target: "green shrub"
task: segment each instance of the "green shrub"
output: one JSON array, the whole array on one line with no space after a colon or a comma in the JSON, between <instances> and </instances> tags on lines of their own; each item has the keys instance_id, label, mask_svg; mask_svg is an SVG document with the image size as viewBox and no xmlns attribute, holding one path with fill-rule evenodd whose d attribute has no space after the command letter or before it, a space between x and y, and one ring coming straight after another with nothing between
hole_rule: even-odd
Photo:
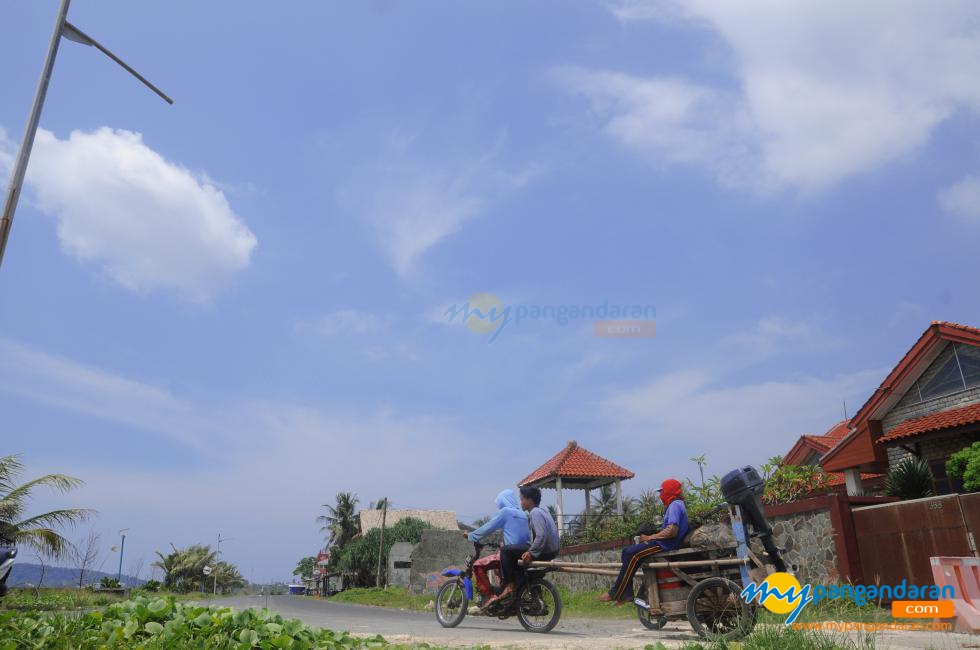
<instances>
[{"instance_id":1,"label":"green shrub","mask_svg":"<svg viewBox=\"0 0 980 650\"><path fill-rule=\"evenodd\" d=\"M154 593L159 591L162 585L159 581L151 579L145 582L141 587L143 591Z\"/></svg>"},{"instance_id":2,"label":"green shrub","mask_svg":"<svg viewBox=\"0 0 980 650\"><path fill-rule=\"evenodd\" d=\"M824 472L819 466L805 465L781 465L774 467L768 464L763 466L767 472L763 501L767 503L788 503L800 500L815 494L826 492L830 489L831 476Z\"/></svg>"},{"instance_id":3,"label":"green shrub","mask_svg":"<svg viewBox=\"0 0 980 650\"><path fill-rule=\"evenodd\" d=\"M353 580L353 586L362 587L376 586L379 551L381 540L381 531L377 527L353 539L340 551L336 566L343 574ZM419 543L422 531L432 526L417 518L405 518L385 530L382 557L382 583L385 580L388 554L395 542Z\"/></svg>"},{"instance_id":4,"label":"green shrub","mask_svg":"<svg viewBox=\"0 0 980 650\"><path fill-rule=\"evenodd\" d=\"M948 476L962 480L965 491L975 491L980 490L980 442L976 442L971 445L953 454L946 463L946 467Z\"/></svg>"},{"instance_id":5,"label":"green shrub","mask_svg":"<svg viewBox=\"0 0 980 650\"><path fill-rule=\"evenodd\" d=\"M918 457L910 456L899 463L888 472L885 481L885 494L899 497L904 500L921 498L932 496L933 492L932 474L928 465L925 461Z\"/></svg>"},{"instance_id":6,"label":"green shrub","mask_svg":"<svg viewBox=\"0 0 980 650\"><path fill-rule=\"evenodd\" d=\"M116 589L121 588L122 585L118 579L105 576L101 578L99 585L102 589Z\"/></svg>"},{"instance_id":7,"label":"green shrub","mask_svg":"<svg viewBox=\"0 0 980 650\"><path fill-rule=\"evenodd\" d=\"M154 598L141 597L112 605L104 610L78 615L25 614L20 612L0 612L0 648L70 648L74 650L94 650L102 648L139 648L147 650L232 648L246 650L250 648L345 649L378 648L388 645L381 637L362 639L348 634L312 628L297 620L287 620L266 610L252 610L234 611L229 608L207 608L178 602L172 597Z\"/></svg>"}]
</instances>

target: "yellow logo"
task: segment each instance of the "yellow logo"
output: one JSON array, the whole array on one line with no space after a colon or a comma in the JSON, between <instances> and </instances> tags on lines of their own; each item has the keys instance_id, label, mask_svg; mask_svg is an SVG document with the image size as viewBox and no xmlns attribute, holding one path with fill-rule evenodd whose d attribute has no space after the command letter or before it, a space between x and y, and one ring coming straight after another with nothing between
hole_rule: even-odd
<instances>
[{"instance_id":1,"label":"yellow logo","mask_svg":"<svg viewBox=\"0 0 980 650\"><path fill-rule=\"evenodd\" d=\"M799 596L802 591L801 583L794 576L784 572L775 572L768 576L766 580L771 591L761 600L761 604L769 611L778 614L788 614L797 608Z\"/></svg>"}]
</instances>

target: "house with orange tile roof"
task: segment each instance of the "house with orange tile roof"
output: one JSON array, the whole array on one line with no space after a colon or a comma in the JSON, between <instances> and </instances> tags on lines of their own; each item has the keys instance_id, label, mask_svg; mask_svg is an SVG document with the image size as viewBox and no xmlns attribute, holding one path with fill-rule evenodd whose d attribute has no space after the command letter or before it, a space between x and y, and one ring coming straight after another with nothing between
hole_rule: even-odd
<instances>
[{"instance_id":1,"label":"house with orange tile roof","mask_svg":"<svg viewBox=\"0 0 980 650\"><path fill-rule=\"evenodd\" d=\"M800 437L788 453L782 457L781 465L804 465L819 466L822 458L838 445L849 433L849 420L842 420L833 425L827 432L821 435L805 434ZM862 473L861 477L864 490L872 492L880 488L883 482L883 475L879 473ZM830 478L828 484L829 491L845 491L845 475L841 472L827 472Z\"/></svg>"},{"instance_id":2,"label":"house with orange tile roof","mask_svg":"<svg viewBox=\"0 0 980 650\"><path fill-rule=\"evenodd\" d=\"M950 322L934 321L907 352L860 409L847 423L847 432L838 443L820 457L819 463L825 471L844 473L848 494L860 494L864 489L863 476L870 473L883 473L909 455L920 457L927 462L932 473L935 493L946 494L961 491L963 486L946 475L945 464L950 455L980 439L980 329Z\"/></svg>"}]
</instances>

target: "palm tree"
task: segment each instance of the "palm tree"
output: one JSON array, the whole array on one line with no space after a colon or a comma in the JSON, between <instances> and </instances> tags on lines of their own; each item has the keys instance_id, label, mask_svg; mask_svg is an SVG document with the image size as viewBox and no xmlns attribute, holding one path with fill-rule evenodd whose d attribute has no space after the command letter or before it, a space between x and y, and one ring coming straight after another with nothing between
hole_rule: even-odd
<instances>
[{"instance_id":1,"label":"palm tree","mask_svg":"<svg viewBox=\"0 0 980 650\"><path fill-rule=\"evenodd\" d=\"M343 549L359 531L359 522L356 515L356 507L359 500L355 494L348 492L340 492L335 496L336 501L335 505L324 504L323 507L327 510L326 514L318 516L317 521L323 524L320 531L325 533L330 545L339 549Z\"/></svg>"},{"instance_id":2,"label":"palm tree","mask_svg":"<svg viewBox=\"0 0 980 650\"><path fill-rule=\"evenodd\" d=\"M194 589L204 578L204 566L210 566L213 570L221 563L217 562L217 553L208 546L204 545L193 545L180 550L171 544L173 551L165 555L158 551L156 552L160 559L153 564L164 571L164 585L172 591L185 592Z\"/></svg>"},{"instance_id":3,"label":"palm tree","mask_svg":"<svg viewBox=\"0 0 980 650\"><path fill-rule=\"evenodd\" d=\"M48 474L16 485L25 468L17 455L0 456L0 542L25 544L42 555L55 558L63 558L73 549L72 544L55 529L73 525L88 518L94 511L87 509L60 509L24 518L34 488L45 487L65 494L84 483L79 479L61 474Z\"/></svg>"}]
</instances>

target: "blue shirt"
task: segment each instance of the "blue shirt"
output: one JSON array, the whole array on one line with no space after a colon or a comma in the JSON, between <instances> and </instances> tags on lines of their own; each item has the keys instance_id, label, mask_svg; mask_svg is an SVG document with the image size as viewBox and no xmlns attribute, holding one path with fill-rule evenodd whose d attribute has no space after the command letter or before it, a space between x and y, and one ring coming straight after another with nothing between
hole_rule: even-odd
<instances>
[{"instance_id":1,"label":"blue shirt","mask_svg":"<svg viewBox=\"0 0 980 650\"><path fill-rule=\"evenodd\" d=\"M469 535L469 541L474 542L479 542L486 536L496 530L502 529L504 544L508 545L515 544L530 544L530 533L527 516L520 507L513 490L504 490L496 496L495 503L499 510L495 517Z\"/></svg>"},{"instance_id":2,"label":"blue shirt","mask_svg":"<svg viewBox=\"0 0 980 650\"><path fill-rule=\"evenodd\" d=\"M675 550L686 535L689 528L688 518L684 501L680 499L676 499L670 503L666 510L663 525L664 529L671 525L676 525L678 528L678 534L674 538L657 540L657 543L662 546L665 550Z\"/></svg>"}]
</instances>

